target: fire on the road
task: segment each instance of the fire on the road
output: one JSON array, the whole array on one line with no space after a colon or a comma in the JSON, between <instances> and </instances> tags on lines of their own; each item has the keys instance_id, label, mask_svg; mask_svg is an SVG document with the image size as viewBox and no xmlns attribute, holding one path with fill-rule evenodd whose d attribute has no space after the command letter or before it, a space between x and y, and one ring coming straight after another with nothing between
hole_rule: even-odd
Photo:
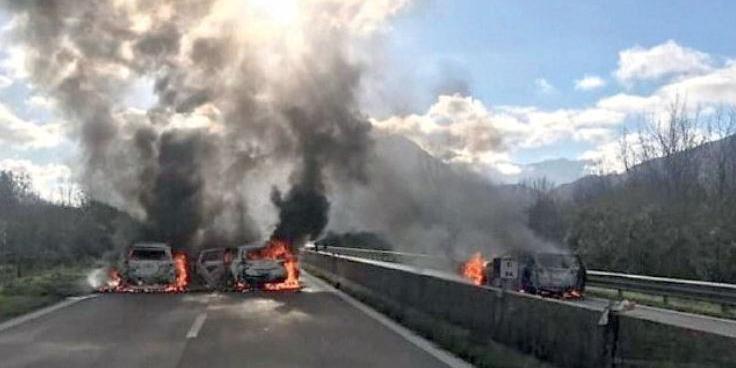
<instances>
[{"instance_id":1,"label":"fire on the road","mask_svg":"<svg viewBox=\"0 0 736 368\"><path fill-rule=\"evenodd\" d=\"M121 291L123 281L121 276L117 269L112 266L108 271L108 277L106 282L100 289L100 291Z\"/></svg>"},{"instance_id":2,"label":"fire on the road","mask_svg":"<svg viewBox=\"0 0 736 368\"><path fill-rule=\"evenodd\" d=\"M259 266L251 266L258 270L263 266L263 261L275 268L283 267L279 276L270 282L263 283L258 277L252 279L237 277L244 270L240 268L236 269L230 266L234 261L232 252L223 252L222 265L229 275L232 271L231 277L234 282L229 284L231 289L235 291L247 291L255 289L274 291L296 291L301 289L299 263L295 250L289 242L277 239L273 239L266 242L263 246L253 250L243 251L242 261L256 261ZM172 293L188 291L191 278L187 253L181 252L173 252L172 261L175 277L169 284L161 285L148 285L139 283L130 283L122 272L113 266L108 269L106 279L98 291L103 292L165 292Z\"/></svg>"},{"instance_id":3,"label":"fire on the road","mask_svg":"<svg viewBox=\"0 0 736 368\"><path fill-rule=\"evenodd\" d=\"M297 290L301 288L299 280L300 274L298 260L291 244L285 241L276 239L273 239L268 242L267 246L257 252L253 252L248 255L248 259L259 259L282 260L287 273L287 277L284 281L276 283L268 283L264 285L264 290Z\"/></svg>"},{"instance_id":4,"label":"fire on the road","mask_svg":"<svg viewBox=\"0 0 736 368\"><path fill-rule=\"evenodd\" d=\"M160 291L172 293L177 292L186 292L190 279L187 253L181 252L177 252L173 255L175 275L175 280L170 284L158 289L143 287L134 287L126 283L124 279L116 267L109 267L106 282L97 290L101 292L139 292Z\"/></svg>"},{"instance_id":5,"label":"fire on the road","mask_svg":"<svg viewBox=\"0 0 736 368\"><path fill-rule=\"evenodd\" d=\"M488 263L486 259L485 260L480 252L477 252L467 261L462 265L461 269L462 275L466 278L470 280L477 285L483 285L486 280L486 267Z\"/></svg>"},{"instance_id":6,"label":"fire on the road","mask_svg":"<svg viewBox=\"0 0 736 368\"><path fill-rule=\"evenodd\" d=\"M186 291L189 281L188 259L186 253L180 252L174 254L174 262L176 278L174 282L166 287L165 292L181 292Z\"/></svg>"}]
</instances>

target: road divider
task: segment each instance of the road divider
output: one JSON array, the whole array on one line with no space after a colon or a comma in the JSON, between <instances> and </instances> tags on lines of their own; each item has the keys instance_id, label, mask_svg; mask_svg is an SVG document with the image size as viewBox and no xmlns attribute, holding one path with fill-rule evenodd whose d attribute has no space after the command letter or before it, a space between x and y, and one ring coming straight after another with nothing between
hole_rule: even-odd
<instances>
[{"instance_id":1,"label":"road divider","mask_svg":"<svg viewBox=\"0 0 736 368\"><path fill-rule=\"evenodd\" d=\"M669 297L701 301L721 306L723 311L736 307L736 285L693 280L646 276L642 275L618 273L603 271L587 270L587 285L618 291L621 297L623 291L631 291L664 297L666 302ZM460 263L449 258L424 254L382 250L342 247L330 247L325 249L326 252L386 262L407 264L437 269L449 270L456 269Z\"/></svg>"},{"instance_id":2,"label":"road divider","mask_svg":"<svg viewBox=\"0 0 736 368\"><path fill-rule=\"evenodd\" d=\"M453 325L469 332L461 337L474 342L492 340L563 367L678 367L682 366L713 367L736 367L736 336L695 325L688 327L672 325L623 310L590 306L585 304L551 299L472 284L447 277L443 277L404 265L313 251L304 251L302 261L306 269L338 286L378 309L420 330L432 331L432 325ZM718 325L719 320L702 317L704 324Z\"/></svg>"}]
</instances>

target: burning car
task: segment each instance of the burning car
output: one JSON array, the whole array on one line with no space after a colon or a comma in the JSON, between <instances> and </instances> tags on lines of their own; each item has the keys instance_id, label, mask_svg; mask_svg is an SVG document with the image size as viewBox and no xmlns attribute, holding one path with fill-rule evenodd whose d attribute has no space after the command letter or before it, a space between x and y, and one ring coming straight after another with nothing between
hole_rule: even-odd
<instances>
[{"instance_id":1,"label":"burning car","mask_svg":"<svg viewBox=\"0 0 736 368\"><path fill-rule=\"evenodd\" d=\"M537 294L575 298L582 296L585 285L585 268L581 260L577 255L566 253L534 252L515 252L503 256L494 258L487 266L485 279L487 283L493 286Z\"/></svg>"},{"instance_id":2,"label":"burning car","mask_svg":"<svg viewBox=\"0 0 736 368\"><path fill-rule=\"evenodd\" d=\"M262 251L267 246L258 242L257 244L249 244L238 247L236 255L230 267L234 279L237 284L242 284L247 285L252 288L263 288L264 284L277 283L285 281L288 275L286 267L284 266L285 260L276 258L259 257Z\"/></svg>"},{"instance_id":3,"label":"burning car","mask_svg":"<svg viewBox=\"0 0 736 368\"><path fill-rule=\"evenodd\" d=\"M297 258L291 246L287 242L276 240L271 240L264 243L248 244L239 246L230 266L236 290L254 289L275 290L297 290L301 288Z\"/></svg>"},{"instance_id":4,"label":"burning car","mask_svg":"<svg viewBox=\"0 0 736 368\"><path fill-rule=\"evenodd\" d=\"M164 243L136 243L130 247L123 261L123 270L122 275L124 283L133 286L154 286L159 285L166 286L175 283L176 279L176 270L173 255L170 247Z\"/></svg>"},{"instance_id":5,"label":"burning car","mask_svg":"<svg viewBox=\"0 0 736 368\"><path fill-rule=\"evenodd\" d=\"M120 267L110 267L108 270L107 281L97 290L101 292L123 292L152 291L181 292L186 290L189 280L187 258L185 253L173 253L170 247L166 243L145 242L133 244L124 255Z\"/></svg>"}]
</instances>

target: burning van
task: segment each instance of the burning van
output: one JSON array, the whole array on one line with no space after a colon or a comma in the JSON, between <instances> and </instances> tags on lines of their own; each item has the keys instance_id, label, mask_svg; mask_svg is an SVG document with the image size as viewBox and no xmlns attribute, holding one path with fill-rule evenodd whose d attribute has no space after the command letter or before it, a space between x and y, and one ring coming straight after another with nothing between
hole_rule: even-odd
<instances>
[{"instance_id":1,"label":"burning van","mask_svg":"<svg viewBox=\"0 0 736 368\"><path fill-rule=\"evenodd\" d=\"M170 247L164 243L136 243L130 247L123 260L122 275L123 281L126 285L144 287L160 286L164 288L177 283L177 273L175 261Z\"/></svg>"},{"instance_id":2,"label":"burning van","mask_svg":"<svg viewBox=\"0 0 736 368\"><path fill-rule=\"evenodd\" d=\"M581 296L585 286L585 268L581 260L577 255L566 253L536 252L515 252L499 257L495 257L487 264L485 281L493 286L537 294L576 298Z\"/></svg>"},{"instance_id":3,"label":"burning van","mask_svg":"<svg viewBox=\"0 0 736 368\"><path fill-rule=\"evenodd\" d=\"M256 243L258 244L249 244L238 247L236 254L231 263L230 268L236 285L246 285L250 288L262 289L269 285L282 283L287 280L289 274L285 264L288 260L277 257L264 257L263 253L271 244Z\"/></svg>"}]
</instances>

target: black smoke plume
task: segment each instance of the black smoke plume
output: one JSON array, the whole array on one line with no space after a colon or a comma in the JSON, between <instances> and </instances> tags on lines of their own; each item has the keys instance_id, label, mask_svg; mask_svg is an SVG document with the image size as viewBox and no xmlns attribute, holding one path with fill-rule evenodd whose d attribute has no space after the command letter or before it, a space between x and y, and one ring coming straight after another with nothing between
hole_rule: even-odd
<instances>
[{"instance_id":1,"label":"black smoke plume","mask_svg":"<svg viewBox=\"0 0 736 368\"><path fill-rule=\"evenodd\" d=\"M20 55L22 74L35 93L52 99L79 147L78 178L86 192L94 199L127 211L148 226L148 237L170 242L176 247L221 246L256 240L267 234L297 242L318 238L328 224L341 231L375 231L391 238L392 242L450 252L458 245L481 249L490 241L510 247L532 241L517 212L508 211L504 195L476 176L453 173L399 144L373 142L370 123L356 103L373 45L370 39L407 1L314 0L310 1L181 0L0 0L0 4L13 19L4 35L8 51ZM274 4L295 6L294 17L285 23ZM451 82L440 91L466 92L467 84ZM143 103L129 102L143 90L152 95Z\"/></svg>"},{"instance_id":2,"label":"black smoke plume","mask_svg":"<svg viewBox=\"0 0 736 368\"><path fill-rule=\"evenodd\" d=\"M95 1L91 0L0 1L13 19L6 42L23 52L23 68L35 91L54 99L81 150L79 180L92 197L128 211L148 226L148 240L166 241L177 247L230 245L259 239L274 224L273 236L299 241L317 238L328 223L329 201L325 175L351 182L365 183L364 158L370 149L370 123L359 112L355 100L364 67L354 53L352 39L369 35L401 6L390 4L366 6L358 3L327 0L293 3L298 8L290 24L282 24L272 5L238 0ZM126 98L143 87L155 96L148 106L131 105Z\"/></svg>"}]
</instances>

